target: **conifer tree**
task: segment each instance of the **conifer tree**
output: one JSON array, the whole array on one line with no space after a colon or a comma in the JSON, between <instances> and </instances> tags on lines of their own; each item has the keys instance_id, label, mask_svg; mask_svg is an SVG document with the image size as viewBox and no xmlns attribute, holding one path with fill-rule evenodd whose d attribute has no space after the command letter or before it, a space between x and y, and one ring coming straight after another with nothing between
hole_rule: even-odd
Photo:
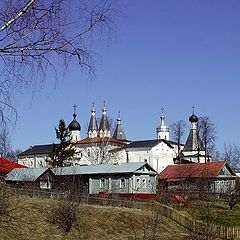
<instances>
[{"instance_id":1,"label":"conifer tree","mask_svg":"<svg viewBox=\"0 0 240 240\"><path fill-rule=\"evenodd\" d=\"M74 155L75 151L75 149L73 147L73 143L71 142L71 138L70 133L67 127L66 126L65 121L62 119L60 119L59 123L58 128L55 128L56 134L56 138L61 142L58 144L54 144L53 142L53 148L50 154L49 153L50 160L48 160L48 163L53 167L62 167L71 165L71 161L70 161Z\"/></svg>"}]
</instances>

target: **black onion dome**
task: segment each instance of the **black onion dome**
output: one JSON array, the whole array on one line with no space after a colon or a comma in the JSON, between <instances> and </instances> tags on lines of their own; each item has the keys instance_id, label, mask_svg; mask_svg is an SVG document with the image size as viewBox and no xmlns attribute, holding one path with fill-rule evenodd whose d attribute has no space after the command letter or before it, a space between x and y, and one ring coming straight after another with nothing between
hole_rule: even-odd
<instances>
[{"instance_id":1,"label":"black onion dome","mask_svg":"<svg viewBox=\"0 0 240 240\"><path fill-rule=\"evenodd\" d=\"M76 118L76 116L74 113L74 120L70 123L68 127L69 131L75 131L73 130L81 131L81 127L79 123L77 122L75 118Z\"/></svg>"},{"instance_id":2,"label":"black onion dome","mask_svg":"<svg viewBox=\"0 0 240 240\"><path fill-rule=\"evenodd\" d=\"M192 114L189 118L189 120L191 123L196 122L198 122L198 117L194 114Z\"/></svg>"}]
</instances>

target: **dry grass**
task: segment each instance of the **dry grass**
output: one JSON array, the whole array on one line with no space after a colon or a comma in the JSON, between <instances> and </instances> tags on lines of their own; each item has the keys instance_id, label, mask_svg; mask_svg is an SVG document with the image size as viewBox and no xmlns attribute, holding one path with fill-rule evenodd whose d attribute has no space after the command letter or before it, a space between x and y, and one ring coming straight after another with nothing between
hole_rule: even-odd
<instances>
[{"instance_id":1,"label":"dry grass","mask_svg":"<svg viewBox=\"0 0 240 240\"><path fill-rule=\"evenodd\" d=\"M148 209L135 209L111 207L80 205L78 209L78 222L75 227L72 228L70 232L66 234L60 229L51 224L47 219L52 208L57 204L56 200L25 197L12 197L11 202L11 210L12 221L5 226L4 229L0 226L0 240L36 240L49 240L53 239L56 240L61 239L72 240L78 239L101 240L105 240L109 239L114 240L131 240L174 239L186 239L190 236L189 232L172 221L161 216L157 220L156 234L153 236L153 227L156 215L156 211L152 211Z\"/></svg>"},{"instance_id":2,"label":"dry grass","mask_svg":"<svg viewBox=\"0 0 240 240\"><path fill-rule=\"evenodd\" d=\"M213 223L217 225L220 225L230 227L236 226L236 227L240 226L240 203L236 204L232 210L230 210L228 204L224 201L220 200L210 201L211 202L196 200L190 201L187 207L179 208L177 208L178 210L183 212L196 219L203 220L207 220L204 218L207 218L212 217L209 220ZM207 209L209 209L209 213L207 215Z\"/></svg>"}]
</instances>

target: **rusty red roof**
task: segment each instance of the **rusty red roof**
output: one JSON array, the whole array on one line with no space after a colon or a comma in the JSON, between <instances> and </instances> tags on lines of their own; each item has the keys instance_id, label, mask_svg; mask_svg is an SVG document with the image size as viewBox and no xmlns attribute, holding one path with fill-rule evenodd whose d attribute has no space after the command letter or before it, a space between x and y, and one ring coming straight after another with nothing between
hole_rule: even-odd
<instances>
[{"instance_id":1,"label":"rusty red roof","mask_svg":"<svg viewBox=\"0 0 240 240\"><path fill-rule=\"evenodd\" d=\"M165 168L158 176L158 180L173 181L177 181L189 178L201 178L199 177L207 178L211 177L210 178L218 176L223 168L226 164L228 169L232 175L235 175L233 171L230 168L225 161L220 161L222 162L212 162L204 163L184 164L170 165Z\"/></svg>"},{"instance_id":2,"label":"rusty red roof","mask_svg":"<svg viewBox=\"0 0 240 240\"><path fill-rule=\"evenodd\" d=\"M83 144L98 143L113 143L121 145L125 145L126 143L120 140L115 139L110 137L97 137L93 138L88 138L80 140L75 144Z\"/></svg>"},{"instance_id":3,"label":"rusty red roof","mask_svg":"<svg viewBox=\"0 0 240 240\"><path fill-rule=\"evenodd\" d=\"M10 160L4 159L5 158L0 158L0 171L10 172L11 171L16 168L27 168L26 166L19 164Z\"/></svg>"}]
</instances>

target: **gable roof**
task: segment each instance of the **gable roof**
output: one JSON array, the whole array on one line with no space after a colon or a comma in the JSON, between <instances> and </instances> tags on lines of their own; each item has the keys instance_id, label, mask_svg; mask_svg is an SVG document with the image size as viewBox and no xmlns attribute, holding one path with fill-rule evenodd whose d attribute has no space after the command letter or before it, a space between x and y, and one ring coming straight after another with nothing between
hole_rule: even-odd
<instances>
[{"instance_id":1,"label":"gable roof","mask_svg":"<svg viewBox=\"0 0 240 240\"><path fill-rule=\"evenodd\" d=\"M12 161L2 158L0 158L0 171L10 172L11 171L16 168L27 168L27 166L22 165Z\"/></svg>"},{"instance_id":2,"label":"gable roof","mask_svg":"<svg viewBox=\"0 0 240 240\"><path fill-rule=\"evenodd\" d=\"M98 143L113 143L123 145L127 144L121 140L116 139L109 137L96 137L94 138L86 138L78 141L76 144L83 144Z\"/></svg>"},{"instance_id":3,"label":"gable roof","mask_svg":"<svg viewBox=\"0 0 240 240\"><path fill-rule=\"evenodd\" d=\"M124 163L119 165L111 164L101 164L85 166L83 166L61 167L52 169L53 173L56 175L81 175L100 174L104 174L131 173L137 173L139 169L141 169L144 165L148 170L149 168L150 174L156 175L157 173L148 163L142 162L137 162L133 163Z\"/></svg>"},{"instance_id":4,"label":"gable roof","mask_svg":"<svg viewBox=\"0 0 240 240\"><path fill-rule=\"evenodd\" d=\"M8 173L5 179L7 181L35 181L43 174L50 169L48 168L17 168Z\"/></svg>"},{"instance_id":5,"label":"gable roof","mask_svg":"<svg viewBox=\"0 0 240 240\"><path fill-rule=\"evenodd\" d=\"M192 178L212 178L217 177L220 173L223 167L226 166L232 175L235 176L235 174L227 164L224 160L220 162L215 162L201 163L183 164L171 165L167 166L160 174L159 173L158 180L172 181L181 180Z\"/></svg>"},{"instance_id":6,"label":"gable roof","mask_svg":"<svg viewBox=\"0 0 240 240\"><path fill-rule=\"evenodd\" d=\"M170 144L173 145L177 145L179 144L175 141L169 140L164 140L166 141ZM180 146L186 146L182 143L180 143Z\"/></svg>"},{"instance_id":7,"label":"gable roof","mask_svg":"<svg viewBox=\"0 0 240 240\"><path fill-rule=\"evenodd\" d=\"M174 148L167 140L161 139L157 139L153 140L147 140L137 141L133 141L124 147L127 148L151 148L157 145L162 142L163 142L169 146L170 148Z\"/></svg>"},{"instance_id":8,"label":"gable roof","mask_svg":"<svg viewBox=\"0 0 240 240\"><path fill-rule=\"evenodd\" d=\"M25 151L19 154L18 156L32 155L43 154L48 154L52 151L53 147L53 144L47 144L43 145L35 145L30 147ZM54 144L57 146L60 144Z\"/></svg>"}]
</instances>

